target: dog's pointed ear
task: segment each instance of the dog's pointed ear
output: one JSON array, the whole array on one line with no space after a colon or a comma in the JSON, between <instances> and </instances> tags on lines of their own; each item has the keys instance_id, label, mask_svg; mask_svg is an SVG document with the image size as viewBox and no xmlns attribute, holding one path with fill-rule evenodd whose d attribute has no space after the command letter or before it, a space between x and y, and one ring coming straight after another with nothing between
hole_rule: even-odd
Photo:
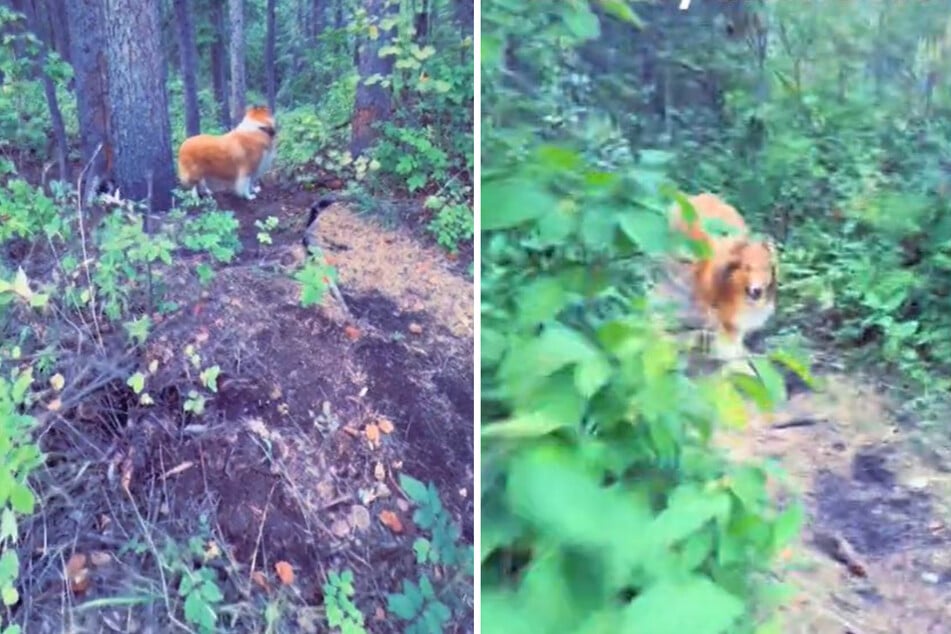
<instances>
[{"instance_id":1,"label":"dog's pointed ear","mask_svg":"<svg viewBox=\"0 0 951 634\"><path fill-rule=\"evenodd\" d=\"M729 287L730 281L735 272L740 269L742 262L738 257L734 256L715 269L714 277L716 286L719 289L725 290Z\"/></svg>"}]
</instances>

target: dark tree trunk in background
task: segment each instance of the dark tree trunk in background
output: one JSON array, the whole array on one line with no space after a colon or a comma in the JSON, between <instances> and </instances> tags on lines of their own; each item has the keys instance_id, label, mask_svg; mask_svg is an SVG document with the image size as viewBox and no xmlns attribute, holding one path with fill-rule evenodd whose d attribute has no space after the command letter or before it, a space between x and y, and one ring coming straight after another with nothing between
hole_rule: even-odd
<instances>
[{"instance_id":1,"label":"dark tree trunk in background","mask_svg":"<svg viewBox=\"0 0 951 634\"><path fill-rule=\"evenodd\" d=\"M357 85L353 115L351 120L352 134L350 148L351 154L355 157L360 155L375 142L377 135L374 125L389 118L391 110L391 95L389 89L383 87L379 81L367 86L365 80L369 77L376 74L387 76L391 74L393 65L393 56L382 58L378 55L379 50L390 42L393 36L393 28L385 31L381 28L377 39L364 38L358 54L358 68L360 81ZM387 0L364 0L364 6L371 21L379 26L380 20L391 14L394 8L388 5ZM397 3L395 9L399 8Z\"/></svg>"},{"instance_id":2,"label":"dark tree trunk in background","mask_svg":"<svg viewBox=\"0 0 951 634\"><path fill-rule=\"evenodd\" d=\"M454 10L455 16L460 28L460 32L463 39L468 36L474 36L474 0L454 0Z\"/></svg>"},{"instance_id":3,"label":"dark tree trunk in background","mask_svg":"<svg viewBox=\"0 0 951 634\"><path fill-rule=\"evenodd\" d=\"M230 48L231 90L231 125L237 125L244 116L246 108L246 83L245 60L244 25L244 13L243 0L228 0L229 4Z\"/></svg>"},{"instance_id":4,"label":"dark tree trunk in background","mask_svg":"<svg viewBox=\"0 0 951 634\"><path fill-rule=\"evenodd\" d=\"M152 209L165 211L171 207L171 191L176 183L172 156L165 67L161 47L161 28L158 0L104 0L105 16L104 24L109 62L109 93L112 110L111 120L116 154L115 177L124 197L136 200L147 199L149 178L153 185Z\"/></svg>"},{"instance_id":5,"label":"dark tree trunk in background","mask_svg":"<svg viewBox=\"0 0 951 634\"><path fill-rule=\"evenodd\" d=\"M50 113L54 137L56 161L59 171L59 178L64 181L69 178L66 165L66 159L68 152L68 146L64 122L57 98L55 84L45 70L45 66L50 48L51 37L48 37L41 42L36 59L36 74L42 82L45 96ZM26 26L29 31L37 35L41 32L39 20L35 5L29 0L23 5L27 22Z\"/></svg>"},{"instance_id":6,"label":"dark tree trunk in background","mask_svg":"<svg viewBox=\"0 0 951 634\"><path fill-rule=\"evenodd\" d=\"M184 93L186 128L187 136L193 136L200 133L200 115L197 84L197 74L198 56L192 21L192 5L191 0L174 0L174 8L177 25Z\"/></svg>"},{"instance_id":7,"label":"dark tree trunk in background","mask_svg":"<svg viewBox=\"0 0 951 634\"><path fill-rule=\"evenodd\" d=\"M429 4L428 0L419 0L421 3L421 7L415 14L414 19L415 41L422 46L428 39L430 27L430 19Z\"/></svg>"},{"instance_id":8,"label":"dark tree trunk in background","mask_svg":"<svg viewBox=\"0 0 951 634\"><path fill-rule=\"evenodd\" d=\"M84 167L90 162L95 154L97 146L102 145L102 149L86 173L83 198L88 201L89 193L95 190L100 180L110 175L113 168L113 150L110 133L111 127L109 108L107 63L102 0L70 0L65 4L71 45L70 57L74 72L74 84L76 93L82 162Z\"/></svg>"},{"instance_id":9,"label":"dark tree trunk in background","mask_svg":"<svg viewBox=\"0 0 951 634\"><path fill-rule=\"evenodd\" d=\"M70 49L69 34L66 22L66 0L46 0L45 7L39 6L38 17L43 18L43 10L47 11L47 17L51 34L52 44L52 49L56 51L64 60L70 61Z\"/></svg>"},{"instance_id":10,"label":"dark tree trunk in background","mask_svg":"<svg viewBox=\"0 0 951 634\"><path fill-rule=\"evenodd\" d=\"M276 21L276 13L275 0L267 0L267 5L266 9L267 15L266 33L265 64L266 82L268 106L273 114L276 109L276 92L275 59Z\"/></svg>"},{"instance_id":11,"label":"dark tree trunk in background","mask_svg":"<svg viewBox=\"0 0 951 634\"><path fill-rule=\"evenodd\" d=\"M212 7L212 21L216 34L211 53L212 76L215 96L219 109L219 122L226 130L231 128L231 115L228 82L228 65L226 61L227 55L226 24L224 8L221 0L213 0Z\"/></svg>"},{"instance_id":12,"label":"dark tree trunk in background","mask_svg":"<svg viewBox=\"0 0 951 634\"><path fill-rule=\"evenodd\" d=\"M323 0L312 0L312 6L314 30L314 37L320 36L326 28L327 23L326 16L326 2Z\"/></svg>"}]
</instances>

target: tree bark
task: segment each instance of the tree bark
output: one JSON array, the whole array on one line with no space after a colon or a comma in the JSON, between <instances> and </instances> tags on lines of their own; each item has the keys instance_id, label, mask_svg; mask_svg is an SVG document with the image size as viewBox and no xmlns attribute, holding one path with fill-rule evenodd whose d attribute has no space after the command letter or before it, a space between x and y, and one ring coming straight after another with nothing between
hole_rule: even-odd
<instances>
[{"instance_id":1,"label":"tree bark","mask_svg":"<svg viewBox=\"0 0 951 634\"><path fill-rule=\"evenodd\" d=\"M246 105L246 82L244 28L244 13L243 0L229 0L230 44L231 92L231 126L236 126L245 115Z\"/></svg>"},{"instance_id":2,"label":"tree bark","mask_svg":"<svg viewBox=\"0 0 951 634\"><path fill-rule=\"evenodd\" d=\"M351 154L355 157L361 155L375 142L378 135L374 125L389 118L391 111L391 95L389 89L382 86L380 81L367 86L366 79L377 74L385 77L391 74L393 66L393 56L381 58L378 54L379 50L391 41L394 29L384 30L380 28L376 39L365 38L359 49L358 58L358 68L360 80L357 86L353 113L351 121L352 133L350 147ZM387 0L364 0L364 6L372 23L379 25L380 21L394 10ZM397 12L399 7L394 2Z\"/></svg>"},{"instance_id":3,"label":"tree bark","mask_svg":"<svg viewBox=\"0 0 951 634\"><path fill-rule=\"evenodd\" d=\"M275 67L276 13L275 0L267 0L266 12L267 12L265 57L265 64L266 82L268 106L273 114L276 110L276 82Z\"/></svg>"},{"instance_id":4,"label":"tree bark","mask_svg":"<svg viewBox=\"0 0 951 634\"><path fill-rule=\"evenodd\" d=\"M226 61L226 24L223 6L221 0L214 0L212 4L212 20L216 34L211 53L212 78L216 102L219 106L219 123L226 130L231 128L231 114L228 84L228 65Z\"/></svg>"},{"instance_id":5,"label":"tree bark","mask_svg":"<svg viewBox=\"0 0 951 634\"><path fill-rule=\"evenodd\" d=\"M200 133L200 112L198 98L197 79L196 75L197 71L198 57L192 19L192 4L190 0L173 0L179 42L181 69L183 79L186 128L187 136L193 136Z\"/></svg>"},{"instance_id":6,"label":"tree bark","mask_svg":"<svg viewBox=\"0 0 951 634\"><path fill-rule=\"evenodd\" d=\"M69 0L66 4L66 15L70 34L70 56L74 72L74 85L76 94L82 163L89 166L84 185L83 199L88 201L90 192L95 191L100 181L110 175L114 166L108 92L107 56L105 50L105 36L102 0ZM97 156L96 150L101 144L102 149Z\"/></svg>"},{"instance_id":7,"label":"tree bark","mask_svg":"<svg viewBox=\"0 0 951 634\"><path fill-rule=\"evenodd\" d=\"M156 210L168 210L171 205L171 191L176 183L173 165L166 84L166 71L161 46L161 28L158 0L103 0L109 76L109 95L112 106L111 120L115 149L115 173L117 184L126 199L141 200L147 198L151 180L153 197L151 207Z\"/></svg>"},{"instance_id":8,"label":"tree bark","mask_svg":"<svg viewBox=\"0 0 951 634\"><path fill-rule=\"evenodd\" d=\"M70 61L70 51L69 32L66 23L66 10L65 8L66 0L46 0L44 8L47 12L52 44L52 49L56 51L58 55L66 61ZM42 13L38 13L39 17L42 17Z\"/></svg>"}]
</instances>

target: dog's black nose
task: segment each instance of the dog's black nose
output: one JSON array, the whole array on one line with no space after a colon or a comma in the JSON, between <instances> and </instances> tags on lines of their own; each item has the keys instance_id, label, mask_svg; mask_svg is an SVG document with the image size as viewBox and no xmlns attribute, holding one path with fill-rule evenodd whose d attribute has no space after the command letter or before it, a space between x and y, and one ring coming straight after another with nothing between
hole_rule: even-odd
<instances>
[{"instance_id":1,"label":"dog's black nose","mask_svg":"<svg viewBox=\"0 0 951 634\"><path fill-rule=\"evenodd\" d=\"M758 287L748 287L747 292L748 296L753 300L759 300L762 296L763 292L762 288Z\"/></svg>"}]
</instances>

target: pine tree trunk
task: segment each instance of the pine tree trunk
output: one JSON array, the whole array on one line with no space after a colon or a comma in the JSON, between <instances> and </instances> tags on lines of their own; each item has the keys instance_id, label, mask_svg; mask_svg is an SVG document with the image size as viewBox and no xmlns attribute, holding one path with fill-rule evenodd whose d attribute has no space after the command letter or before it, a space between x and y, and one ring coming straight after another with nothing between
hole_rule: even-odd
<instances>
[{"instance_id":1,"label":"pine tree trunk","mask_svg":"<svg viewBox=\"0 0 951 634\"><path fill-rule=\"evenodd\" d=\"M219 106L219 123L226 130L231 128L231 116L228 80L227 48L225 12L221 0L216 0L212 5L212 18L216 34L211 53L212 77L216 102Z\"/></svg>"},{"instance_id":2,"label":"pine tree trunk","mask_svg":"<svg viewBox=\"0 0 951 634\"><path fill-rule=\"evenodd\" d=\"M275 67L276 13L275 0L267 0L267 4L266 8L267 14L265 60L265 65L268 106L273 114L276 110L276 84Z\"/></svg>"},{"instance_id":3,"label":"pine tree trunk","mask_svg":"<svg viewBox=\"0 0 951 634\"><path fill-rule=\"evenodd\" d=\"M236 126L245 115L246 105L246 85L243 0L229 0L230 46L231 92L231 126Z\"/></svg>"},{"instance_id":4,"label":"pine tree trunk","mask_svg":"<svg viewBox=\"0 0 951 634\"><path fill-rule=\"evenodd\" d=\"M200 112L198 99L196 75L197 71L198 57L192 22L192 4L190 0L173 0L179 42L181 69L183 79L186 128L187 136L193 136L200 133Z\"/></svg>"},{"instance_id":5,"label":"pine tree trunk","mask_svg":"<svg viewBox=\"0 0 951 634\"><path fill-rule=\"evenodd\" d=\"M171 205L171 191L176 184L171 147L170 125L166 87L166 70L161 47L161 28L158 0L104 0L104 19L109 76L109 98L112 105L111 121L115 148L115 173L117 184L125 198L146 200L151 180L153 196L151 205L154 210L168 210Z\"/></svg>"},{"instance_id":6,"label":"pine tree trunk","mask_svg":"<svg viewBox=\"0 0 951 634\"><path fill-rule=\"evenodd\" d=\"M63 117L59 105L54 82L45 71L45 66L50 48L47 42L52 42L51 34L48 34L47 40L40 44L40 49L36 61L36 73L43 85L45 96L50 113L54 136L56 160L61 180L66 180L70 177L67 171L66 160L68 152L68 145ZM23 6L26 10L27 24L28 29L34 34L39 33L40 27L35 5L28 0Z\"/></svg>"},{"instance_id":7,"label":"pine tree trunk","mask_svg":"<svg viewBox=\"0 0 951 634\"><path fill-rule=\"evenodd\" d=\"M377 39L364 38L358 54L358 68L360 80L357 86L351 125L352 133L350 147L351 154L355 157L366 151L376 140L378 134L373 125L389 118L391 110L391 95L389 89L383 87L379 81L367 86L365 81L368 77L379 74L385 77L391 74L393 66L393 56L381 58L378 54L380 49L388 44L393 36L393 29L384 30L380 29ZM364 0L364 7L373 23L379 25L380 21L393 11L393 7L400 8L397 3L389 4L387 0Z\"/></svg>"}]
</instances>

